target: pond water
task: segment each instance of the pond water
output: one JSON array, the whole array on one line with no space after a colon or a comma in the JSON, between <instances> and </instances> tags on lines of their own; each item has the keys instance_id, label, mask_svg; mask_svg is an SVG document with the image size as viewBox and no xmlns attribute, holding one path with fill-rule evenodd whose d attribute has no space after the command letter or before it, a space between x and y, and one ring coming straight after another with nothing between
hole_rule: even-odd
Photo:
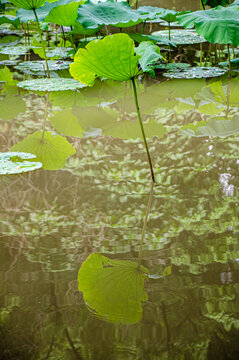
<instances>
[{"instance_id":1,"label":"pond water","mask_svg":"<svg viewBox=\"0 0 239 360\"><path fill-rule=\"evenodd\" d=\"M239 230L239 134L223 137L191 137L181 130L190 123L203 121L214 115L226 119L239 114L239 77L233 76L228 93L228 75L211 79L167 79L159 75L154 79L142 78L137 81L139 100L156 178L143 244L142 263L152 276L145 283L145 301L139 302L136 317L131 300L132 287L121 277L116 281L123 282L121 288L111 277L94 283L95 289L90 289L97 302L109 293L120 301L130 299L120 305L129 310L124 317L110 315L103 306L98 312L88 308L78 287L78 272L90 254L97 253L114 260L129 260L137 263L142 232L151 188L150 173L137 119L131 84L109 81L97 82L94 87L71 91L44 93L19 90L16 85L18 81L32 77L4 66L0 70L0 81L4 81L0 94L0 151L5 152L28 136L44 128L54 136L63 136L76 150L70 157L61 143L51 151L51 141L47 149L41 148L46 164L45 168L27 174L0 176L0 359L36 360L40 359L145 360L207 360L239 359L238 335L239 323L239 252L238 248ZM198 61L194 56L199 47L189 46L180 56ZM69 77L68 70L61 70L52 76ZM1 55L1 59L13 59L7 55ZM31 53L31 61L37 57Z\"/></svg>"}]
</instances>

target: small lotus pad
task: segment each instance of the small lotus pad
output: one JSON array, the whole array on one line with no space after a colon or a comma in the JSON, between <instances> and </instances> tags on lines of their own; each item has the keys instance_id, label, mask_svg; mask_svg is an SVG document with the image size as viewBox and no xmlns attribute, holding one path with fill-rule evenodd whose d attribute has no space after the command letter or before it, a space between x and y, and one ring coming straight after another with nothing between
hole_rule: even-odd
<instances>
[{"instance_id":1,"label":"small lotus pad","mask_svg":"<svg viewBox=\"0 0 239 360\"><path fill-rule=\"evenodd\" d=\"M23 62L14 68L16 68L16 69L24 72L25 70L29 70L33 72L38 72L47 70L46 69L46 64L44 60L42 61L27 61ZM59 61L52 60L48 61L49 70L52 71L54 71L68 69L69 67L70 62L66 61Z\"/></svg>"},{"instance_id":2,"label":"small lotus pad","mask_svg":"<svg viewBox=\"0 0 239 360\"><path fill-rule=\"evenodd\" d=\"M19 174L25 172L32 171L38 169L42 167L42 163L40 162L34 162L26 160L24 159L32 159L36 158L36 155L28 153L20 152L6 152L4 153L0 153L0 175L13 174Z\"/></svg>"},{"instance_id":3,"label":"small lotus pad","mask_svg":"<svg viewBox=\"0 0 239 360\"><path fill-rule=\"evenodd\" d=\"M224 75L227 71L216 67L188 67L190 68L180 69L176 71L170 71L166 73L163 74L163 76L171 78L181 78L185 79L202 78L208 78L220 76Z\"/></svg>"},{"instance_id":4,"label":"small lotus pad","mask_svg":"<svg viewBox=\"0 0 239 360\"><path fill-rule=\"evenodd\" d=\"M27 90L38 91L56 91L75 90L81 88L86 86L87 85L81 83L77 80L69 78L55 78L47 79L49 78L45 78L41 79L36 79L23 81L18 83L17 86Z\"/></svg>"},{"instance_id":5,"label":"small lotus pad","mask_svg":"<svg viewBox=\"0 0 239 360\"><path fill-rule=\"evenodd\" d=\"M170 31L170 40L174 43L178 45L180 45L193 44L206 42L207 41L194 30L175 29ZM164 39L168 41L169 37L169 31L167 30L160 30L162 31L157 31L152 33L151 36L152 34L155 38L157 36L161 42Z\"/></svg>"}]
</instances>

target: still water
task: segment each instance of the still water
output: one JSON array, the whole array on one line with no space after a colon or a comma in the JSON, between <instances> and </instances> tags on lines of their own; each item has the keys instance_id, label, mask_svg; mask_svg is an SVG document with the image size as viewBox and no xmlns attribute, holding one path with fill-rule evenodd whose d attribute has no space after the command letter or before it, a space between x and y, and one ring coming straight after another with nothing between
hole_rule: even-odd
<instances>
[{"instance_id":1,"label":"still water","mask_svg":"<svg viewBox=\"0 0 239 360\"><path fill-rule=\"evenodd\" d=\"M190 137L181 130L188 124L206 120L212 115L226 119L238 113L239 97L239 76L231 79L229 99L227 76L208 80L166 80L158 75L154 80L142 79L137 82L139 101L156 176L156 181L143 244L142 265L152 275L135 289L122 276L104 279L98 277L90 291L93 301L102 305L100 311L90 309L78 288L78 271L91 254L97 253L112 260L127 260L137 263L141 237L150 191L150 175L146 156L137 121L132 89L130 85L111 81L99 82L92 88L47 94L17 90L17 80L30 76L14 72L12 68L1 67L0 79L5 81L0 94L0 151L9 151L11 147L35 132L42 131L45 118L46 128L53 136L63 135L75 149L75 154L63 160L47 154L51 166L52 156L59 169L52 170L42 169L21 175L0 176L0 360L50 359L119 360L123 359L152 360L212 360L239 359L238 328L239 253L238 249L239 229L239 160L238 135L223 137ZM106 294L113 298L118 308L105 309ZM135 302L130 298L134 291L142 295L135 314ZM120 306L125 316L113 316L117 311ZM67 71L60 71L57 76L68 77ZM110 263L102 267L108 272L112 268Z\"/></svg>"}]
</instances>

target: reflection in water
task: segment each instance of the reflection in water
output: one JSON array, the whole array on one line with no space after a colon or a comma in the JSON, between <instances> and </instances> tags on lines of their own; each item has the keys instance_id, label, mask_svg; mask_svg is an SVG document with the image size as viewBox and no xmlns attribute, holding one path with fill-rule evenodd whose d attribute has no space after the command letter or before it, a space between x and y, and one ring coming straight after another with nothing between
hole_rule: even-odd
<instances>
[{"instance_id":1,"label":"reflection in water","mask_svg":"<svg viewBox=\"0 0 239 360\"><path fill-rule=\"evenodd\" d=\"M238 78L231 79L230 103L227 109L227 79L208 81L153 81L147 84L138 83L139 100L147 133L161 135L148 140L157 175L153 201L142 249L142 265L158 276L142 284L144 276L141 272L138 277L141 290L130 305L130 319L143 318L137 323L129 324L106 322L88 311L76 280L79 268L97 255L100 259L100 272L111 272L114 267L103 267L102 258L108 264L137 264L140 245L140 234L145 217L145 205L148 199L149 178L144 148L135 133L136 116L130 87L112 82L98 83L95 88L73 93L51 94L49 98L49 121L45 130L67 136L67 141L76 148L76 154L68 159L64 168L58 171L45 171L0 179L0 353L3 359L65 360L78 359L110 360L199 359L238 359L238 291L239 265L238 260L239 214L238 135L224 138L195 138L178 135L180 128L190 123L208 120L212 115L224 119L227 110L229 120L238 110ZM33 132L41 130L46 98L30 93L20 95L19 107L10 120L1 116L1 151L7 150ZM90 128L101 129L102 136L85 138L81 135ZM172 276L160 277L165 267L172 263ZM129 133L120 121L125 120L135 137L133 141L128 140ZM60 114L71 122L74 133L70 133ZM100 291L100 282L91 291ZM95 295L90 300L98 302L99 298ZM12 89L6 87L9 95ZM115 304L121 298L116 296ZM138 268L134 265L132 273Z\"/></svg>"}]
</instances>

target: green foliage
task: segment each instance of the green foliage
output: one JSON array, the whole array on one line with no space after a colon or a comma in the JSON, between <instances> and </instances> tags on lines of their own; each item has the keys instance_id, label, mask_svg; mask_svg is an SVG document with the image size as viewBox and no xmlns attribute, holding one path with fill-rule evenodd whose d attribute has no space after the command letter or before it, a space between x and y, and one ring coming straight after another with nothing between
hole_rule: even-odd
<instances>
[{"instance_id":1,"label":"green foliage","mask_svg":"<svg viewBox=\"0 0 239 360\"><path fill-rule=\"evenodd\" d=\"M224 7L225 6L229 4L230 4L230 0L203 0L204 5L207 5L211 7L212 8L213 8L220 5Z\"/></svg>"},{"instance_id":2,"label":"green foliage","mask_svg":"<svg viewBox=\"0 0 239 360\"><path fill-rule=\"evenodd\" d=\"M28 10L37 9L41 7L46 1L47 0L11 0L11 4L12 3L16 6L20 8L22 8Z\"/></svg>"},{"instance_id":3,"label":"green foliage","mask_svg":"<svg viewBox=\"0 0 239 360\"><path fill-rule=\"evenodd\" d=\"M135 53L140 56L139 63L143 71L144 72L148 72L153 78L155 75L154 68L159 59L163 59L163 58L160 53L160 48L156 45L155 45L151 42L145 41L140 43L140 45L136 48L135 49Z\"/></svg>"},{"instance_id":4,"label":"green foliage","mask_svg":"<svg viewBox=\"0 0 239 360\"><path fill-rule=\"evenodd\" d=\"M87 45L85 49L79 49L74 59L74 63L70 67L70 72L72 76L84 84L91 86L94 84L96 77L104 78L121 81L129 80L139 73L138 66L138 61L140 57L134 53L134 42L127 34L116 34L107 36L102 40L94 40Z\"/></svg>"},{"instance_id":5,"label":"green foliage","mask_svg":"<svg viewBox=\"0 0 239 360\"><path fill-rule=\"evenodd\" d=\"M86 28L96 28L100 25L112 25L118 27L127 27L135 25L142 22L142 18L140 14L133 10L131 8L126 2L113 2L115 1L100 2L96 4L89 0L79 7L78 14L78 21Z\"/></svg>"},{"instance_id":6,"label":"green foliage","mask_svg":"<svg viewBox=\"0 0 239 360\"><path fill-rule=\"evenodd\" d=\"M54 170L59 169L63 167L67 158L72 155L76 152L74 147L63 137L58 135L54 136L49 132L45 132L43 137L42 131L38 131L28 136L25 139L14 145L11 149L13 151L19 151L28 152L36 155L36 161L40 161L43 165L43 168L50 170Z\"/></svg>"},{"instance_id":7,"label":"green foliage","mask_svg":"<svg viewBox=\"0 0 239 360\"><path fill-rule=\"evenodd\" d=\"M60 4L56 7L53 8L45 18L45 22L55 23L56 24L64 26L73 26L77 18L77 12L79 5L80 4L76 1L72 2L70 2L62 5Z\"/></svg>"},{"instance_id":8,"label":"green foliage","mask_svg":"<svg viewBox=\"0 0 239 360\"><path fill-rule=\"evenodd\" d=\"M147 277L148 270L142 266L138 269L138 264L134 262L126 260L112 260L97 253L92 253L82 264L78 274L78 289L83 292L84 299L87 304L97 316L111 322L118 323L133 324L138 322L142 316L142 308L141 303L149 299L144 288L144 282Z\"/></svg>"},{"instance_id":9,"label":"green foliage","mask_svg":"<svg viewBox=\"0 0 239 360\"><path fill-rule=\"evenodd\" d=\"M226 44L239 45L239 14L238 9L233 7L229 7L225 8L221 6L212 9L206 10L201 10L191 13L184 15L178 16L177 18L180 24L187 28L191 28L195 26L197 33L202 36L208 41L212 43Z\"/></svg>"},{"instance_id":10,"label":"green foliage","mask_svg":"<svg viewBox=\"0 0 239 360\"><path fill-rule=\"evenodd\" d=\"M190 44L194 44L206 42L206 40L201 36L199 36L197 32L193 30L192 30L175 29L170 31L170 38L172 43L175 44L179 45ZM150 35L158 42L159 42L167 44L169 43L168 39L169 35L168 30L162 30L154 32Z\"/></svg>"},{"instance_id":11,"label":"green foliage","mask_svg":"<svg viewBox=\"0 0 239 360\"><path fill-rule=\"evenodd\" d=\"M21 152L7 152L5 153L0 153L0 175L14 174L18 174L31 171L38 169L42 167L42 163L34 161L31 161L31 159L35 159L37 157L34 155L29 153Z\"/></svg>"}]
</instances>

